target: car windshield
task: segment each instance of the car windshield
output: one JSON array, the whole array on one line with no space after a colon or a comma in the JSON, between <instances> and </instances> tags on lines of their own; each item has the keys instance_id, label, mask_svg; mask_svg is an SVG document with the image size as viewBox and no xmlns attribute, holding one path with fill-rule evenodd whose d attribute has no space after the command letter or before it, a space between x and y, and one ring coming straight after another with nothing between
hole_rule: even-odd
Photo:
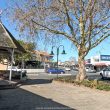
<instances>
[{"instance_id":1,"label":"car windshield","mask_svg":"<svg viewBox=\"0 0 110 110\"><path fill-rule=\"evenodd\" d=\"M110 67L107 67L102 70L106 71L110 71Z\"/></svg>"}]
</instances>

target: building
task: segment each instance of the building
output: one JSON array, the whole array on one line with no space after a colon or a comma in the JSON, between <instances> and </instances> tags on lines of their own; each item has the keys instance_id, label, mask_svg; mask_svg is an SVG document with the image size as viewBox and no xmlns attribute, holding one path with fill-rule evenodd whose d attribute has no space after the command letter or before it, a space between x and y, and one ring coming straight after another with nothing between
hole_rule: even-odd
<instances>
[{"instance_id":1,"label":"building","mask_svg":"<svg viewBox=\"0 0 110 110\"><path fill-rule=\"evenodd\" d=\"M95 68L98 72L99 71L104 68L110 65L110 55L95 55L97 56L93 56L89 59L86 59L85 63L87 64L85 65L93 65L94 66L94 70Z\"/></svg>"},{"instance_id":2,"label":"building","mask_svg":"<svg viewBox=\"0 0 110 110\"><path fill-rule=\"evenodd\" d=\"M33 60L34 60L42 62L48 63L52 61L53 55L51 55L48 53L44 51L35 50L33 53L32 61Z\"/></svg>"},{"instance_id":3,"label":"building","mask_svg":"<svg viewBox=\"0 0 110 110\"><path fill-rule=\"evenodd\" d=\"M13 59L14 54L21 54L27 52L25 50L14 37L3 24L0 20L0 70L6 70L7 69L8 61L11 65L12 66L13 66L14 58Z\"/></svg>"},{"instance_id":4,"label":"building","mask_svg":"<svg viewBox=\"0 0 110 110\"><path fill-rule=\"evenodd\" d=\"M14 54L18 54L22 55L21 54L26 52L25 50L14 37L2 23L0 21L0 70L7 70L8 66L8 65L12 65L10 66L13 67L14 59ZM32 61L40 61L38 62L33 62L31 63L36 69L35 65L38 65L39 62L44 64L41 65L47 64L50 64L51 60L52 60L53 56L48 54L47 52L41 51L37 51L37 50L34 52L32 52ZM19 65L20 68L22 65L21 61ZM24 64L23 68L25 66Z\"/></svg>"},{"instance_id":5,"label":"building","mask_svg":"<svg viewBox=\"0 0 110 110\"><path fill-rule=\"evenodd\" d=\"M24 68L29 69L46 68L45 67L45 66L50 67L52 60L53 56L46 52L42 51L39 51L37 50L33 52L32 55L32 59L28 60L30 61L25 61L24 64ZM7 70L9 63L8 65L8 60L6 59L2 59L2 61L0 63L0 70ZM20 65L22 64L20 62L19 67L22 67ZM16 66L18 66L17 64Z\"/></svg>"},{"instance_id":6,"label":"building","mask_svg":"<svg viewBox=\"0 0 110 110\"><path fill-rule=\"evenodd\" d=\"M78 61L77 63L76 58L72 57L70 57L72 58L67 61L63 62L59 61L58 64L59 66L66 67L71 67L72 69L76 69L78 64Z\"/></svg>"},{"instance_id":7,"label":"building","mask_svg":"<svg viewBox=\"0 0 110 110\"><path fill-rule=\"evenodd\" d=\"M0 62L0 70L7 70L8 66L8 60L6 59L2 59Z\"/></svg>"},{"instance_id":8,"label":"building","mask_svg":"<svg viewBox=\"0 0 110 110\"><path fill-rule=\"evenodd\" d=\"M25 62L25 68L30 69L28 68L32 69L41 68L50 67L50 66L52 62L53 56L48 53L44 51L35 50L32 54L32 58L28 61Z\"/></svg>"}]
</instances>

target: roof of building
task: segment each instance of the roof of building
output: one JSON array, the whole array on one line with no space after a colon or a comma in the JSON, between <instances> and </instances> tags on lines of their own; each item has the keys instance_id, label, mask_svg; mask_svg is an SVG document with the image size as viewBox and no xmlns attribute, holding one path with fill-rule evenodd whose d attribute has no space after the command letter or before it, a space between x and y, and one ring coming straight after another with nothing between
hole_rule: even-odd
<instances>
[{"instance_id":1,"label":"roof of building","mask_svg":"<svg viewBox=\"0 0 110 110\"><path fill-rule=\"evenodd\" d=\"M51 55L48 53L44 51L35 50L34 53L44 56L48 56L52 57L54 55Z\"/></svg>"},{"instance_id":2,"label":"roof of building","mask_svg":"<svg viewBox=\"0 0 110 110\"><path fill-rule=\"evenodd\" d=\"M25 50L13 36L4 25L0 22L0 50L2 48L3 49L7 49L12 48L16 50L17 51L21 52L25 52Z\"/></svg>"}]
</instances>

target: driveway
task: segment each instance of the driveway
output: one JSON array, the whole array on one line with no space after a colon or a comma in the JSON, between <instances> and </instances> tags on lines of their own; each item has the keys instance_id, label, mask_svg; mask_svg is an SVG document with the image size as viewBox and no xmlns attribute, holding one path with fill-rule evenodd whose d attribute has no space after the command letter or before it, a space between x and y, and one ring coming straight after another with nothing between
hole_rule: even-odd
<instances>
[{"instance_id":1,"label":"driveway","mask_svg":"<svg viewBox=\"0 0 110 110\"><path fill-rule=\"evenodd\" d=\"M0 90L0 110L58 110L56 109L63 110L101 110L109 110L110 108L110 92L101 91L87 88L86 87L82 87L74 86L70 84L61 83L57 82L52 82L52 80L44 79L29 79L26 83L19 88L15 89Z\"/></svg>"}]
</instances>

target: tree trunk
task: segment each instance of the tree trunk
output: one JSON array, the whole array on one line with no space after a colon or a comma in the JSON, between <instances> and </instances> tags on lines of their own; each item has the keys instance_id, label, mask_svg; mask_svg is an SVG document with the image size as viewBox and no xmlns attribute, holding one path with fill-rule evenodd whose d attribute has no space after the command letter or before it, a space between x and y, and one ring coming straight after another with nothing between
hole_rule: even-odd
<instances>
[{"instance_id":1,"label":"tree trunk","mask_svg":"<svg viewBox=\"0 0 110 110\"><path fill-rule=\"evenodd\" d=\"M83 56L84 55L79 55L78 62L78 67L79 65L78 69L79 71L76 77L76 81L83 81L85 79L86 75L85 66L85 62Z\"/></svg>"}]
</instances>

